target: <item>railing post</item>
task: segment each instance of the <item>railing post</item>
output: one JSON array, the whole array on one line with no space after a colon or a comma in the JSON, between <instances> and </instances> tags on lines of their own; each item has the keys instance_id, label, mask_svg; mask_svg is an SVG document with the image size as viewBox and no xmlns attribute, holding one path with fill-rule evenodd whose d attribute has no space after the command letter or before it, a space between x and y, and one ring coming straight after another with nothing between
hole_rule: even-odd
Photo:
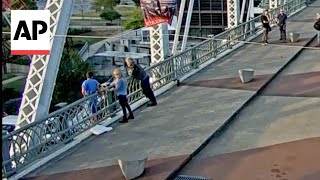
<instances>
[{"instance_id":1,"label":"railing post","mask_svg":"<svg viewBox=\"0 0 320 180\"><path fill-rule=\"evenodd\" d=\"M7 139L2 139L2 163L10 160L10 146L9 139L5 138ZM6 163L3 168L4 172L3 173L7 176L8 176L8 172L11 172L12 170L12 163L10 162L8 163ZM9 133L5 130L2 130L2 137L3 137Z\"/></svg>"},{"instance_id":2,"label":"railing post","mask_svg":"<svg viewBox=\"0 0 320 180\"><path fill-rule=\"evenodd\" d=\"M115 116L114 112L115 112L117 108L115 104L113 103L116 102L115 96L113 91L107 91L106 96L107 94L107 101L108 113L110 113L110 117L114 117Z\"/></svg>"},{"instance_id":3,"label":"railing post","mask_svg":"<svg viewBox=\"0 0 320 180\"><path fill-rule=\"evenodd\" d=\"M256 25L255 27L256 24L254 20L252 18L250 21L251 34L252 36L256 34Z\"/></svg>"},{"instance_id":4,"label":"railing post","mask_svg":"<svg viewBox=\"0 0 320 180\"><path fill-rule=\"evenodd\" d=\"M217 44L215 38L213 37L211 41L212 50L213 52L213 57L216 58L217 54Z\"/></svg>"},{"instance_id":5,"label":"railing post","mask_svg":"<svg viewBox=\"0 0 320 180\"><path fill-rule=\"evenodd\" d=\"M192 57L191 61L191 65L192 69L194 69L198 68L197 58L196 49L192 49L194 50L191 50L191 59Z\"/></svg>"}]
</instances>

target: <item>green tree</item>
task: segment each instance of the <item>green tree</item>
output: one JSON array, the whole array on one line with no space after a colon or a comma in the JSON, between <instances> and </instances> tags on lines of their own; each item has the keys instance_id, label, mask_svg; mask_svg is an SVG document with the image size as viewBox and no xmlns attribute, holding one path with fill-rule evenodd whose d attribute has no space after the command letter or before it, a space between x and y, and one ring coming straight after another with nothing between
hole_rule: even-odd
<instances>
[{"instance_id":1,"label":"green tree","mask_svg":"<svg viewBox=\"0 0 320 180\"><path fill-rule=\"evenodd\" d=\"M100 12L101 11L101 7L104 7L106 9L113 9L113 6L117 5L120 1L121 0L94 0L91 4L92 6L92 10L93 8L96 12Z\"/></svg>"},{"instance_id":2,"label":"green tree","mask_svg":"<svg viewBox=\"0 0 320 180\"><path fill-rule=\"evenodd\" d=\"M87 71L91 71L93 70L92 66L88 63L84 61L82 61L77 53L73 51L68 54L66 51L64 51L61 60L59 70L57 77L51 104L54 105L61 102L66 102L71 103L81 98L81 87L80 89L81 84L85 78L85 74Z\"/></svg>"},{"instance_id":3,"label":"green tree","mask_svg":"<svg viewBox=\"0 0 320 180\"><path fill-rule=\"evenodd\" d=\"M141 7L138 7L131 11L130 15L127 20L124 21L124 25L125 29L136 29L140 28L144 26L144 19L142 11L140 8Z\"/></svg>"},{"instance_id":4,"label":"green tree","mask_svg":"<svg viewBox=\"0 0 320 180\"><path fill-rule=\"evenodd\" d=\"M112 23L112 21L120 18L121 16L118 12L112 9L108 9L104 11L100 14L100 17L105 20L111 21Z\"/></svg>"},{"instance_id":5,"label":"green tree","mask_svg":"<svg viewBox=\"0 0 320 180\"><path fill-rule=\"evenodd\" d=\"M36 1L34 0L23 0L23 1L26 5L29 10L37 10L38 8L36 4ZM15 3L12 5L12 9L16 9L20 8L20 4L19 3Z\"/></svg>"}]
</instances>

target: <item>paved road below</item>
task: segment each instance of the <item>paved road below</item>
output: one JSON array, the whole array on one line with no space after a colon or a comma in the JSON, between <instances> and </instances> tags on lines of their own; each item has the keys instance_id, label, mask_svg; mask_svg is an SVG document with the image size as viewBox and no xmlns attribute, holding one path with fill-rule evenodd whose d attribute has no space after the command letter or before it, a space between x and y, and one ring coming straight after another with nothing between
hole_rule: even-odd
<instances>
[{"instance_id":1,"label":"paved road below","mask_svg":"<svg viewBox=\"0 0 320 180\"><path fill-rule=\"evenodd\" d=\"M2 85L8 84L15 81L25 78L25 76L15 76L15 77L2 81Z\"/></svg>"}]
</instances>

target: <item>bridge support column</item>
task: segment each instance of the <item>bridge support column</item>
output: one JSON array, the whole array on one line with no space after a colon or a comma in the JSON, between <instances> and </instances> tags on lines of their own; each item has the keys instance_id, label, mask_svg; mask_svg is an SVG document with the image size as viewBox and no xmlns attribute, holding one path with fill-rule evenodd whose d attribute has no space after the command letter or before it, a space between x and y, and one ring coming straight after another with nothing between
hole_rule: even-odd
<instances>
[{"instance_id":1,"label":"bridge support column","mask_svg":"<svg viewBox=\"0 0 320 180\"><path fill-rule=\"evenodd\" d=\"M62 0L58 1L54 0L48 0L45 10L46 9L50 10L51 14L51 22L50 26L51 40L51 55L33 55L28 76L26 83L22 101L18 117L18 125L22 127L34 121L39 120L48 114L49 109L55 84L56 78L59 68L61 56L64 48L65 38L69 25L74 0Z\"/></svg>"},{"instance_id":2,"label":"bridge support column","mask_svg":"<svg viewBox=\"0 0 320 180\"><path fill-rule=\"evenodd\" d=\"M238 25L239 24L240 16L240 5L239 0L227 0L227 11L228 19L227 17L228 23L228 29L232 28Z\"/></svg>"},{"instance_id":3,"label":"bridge support column","mask_svg":"<svg viewBox=\"0 0 320 180\"><path fill-rule=\"evenodd\" d=\"M269 9L273 9L277 8L279 3L278 4L279 0L269 0Z\"/></svg>"},{"instance_id":4,"label":"bridge support column","mask_svg":"<svg viewBox=\"0 0 320 180\"><path fill-rule=\"evenodd\" d=\"M151 56L151 64L149 65L153 65L158 63L162 61L169 56L169 44L168 27L167 23L162 23L157 25L150 28L150 36ZM160 78L162 69L159 67L160 68L156 68L151 72L152 82L153 82ZM155 87L159 85L159 83L156 83L152 85Z\"/></svg>"},{"instance_id":5,"label":"bridge support column","mask_svg":"<svg viewBox=\"0 0 320 180\"><path fill-rule=\"evenodd\" d=\"M50 33L51 55L33 55L28 76L19 112L17 124L20 128L43 118L48 114L57 75L59 68L61 56L64 48L65 38L69 25L72 10L74 2L74 0L48 0L45 10L46 9L50 10L51 15L50 20L51 21L50 28ZM29 133L19 137L16 141L17 144L16 153L22 153L31 146L38 143L45 135L40 132L40 129L32 129ZM33 153L38 153L41 147L36 148L25 157L20 160L28 160L28 158L32 158Z\"/></svg>"}]
</instances>

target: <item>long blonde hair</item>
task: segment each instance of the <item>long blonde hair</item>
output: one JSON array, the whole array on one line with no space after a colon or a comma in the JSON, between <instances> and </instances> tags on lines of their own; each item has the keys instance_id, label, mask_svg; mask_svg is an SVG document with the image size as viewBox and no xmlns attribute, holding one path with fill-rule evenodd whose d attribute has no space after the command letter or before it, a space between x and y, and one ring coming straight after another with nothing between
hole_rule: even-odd
<instances>
[{"instance_id":1,"label":"long blonde hair","mask_svg":"<svg viewBox=\"0 0 320 180\"><path fill-rule=\"evenodd\" d=\"M117 68L113 70L113 75L116 76L114 75L119 75L119 77L120 79L123 75L121 69Z\"/></svg>"}]
</instances>

